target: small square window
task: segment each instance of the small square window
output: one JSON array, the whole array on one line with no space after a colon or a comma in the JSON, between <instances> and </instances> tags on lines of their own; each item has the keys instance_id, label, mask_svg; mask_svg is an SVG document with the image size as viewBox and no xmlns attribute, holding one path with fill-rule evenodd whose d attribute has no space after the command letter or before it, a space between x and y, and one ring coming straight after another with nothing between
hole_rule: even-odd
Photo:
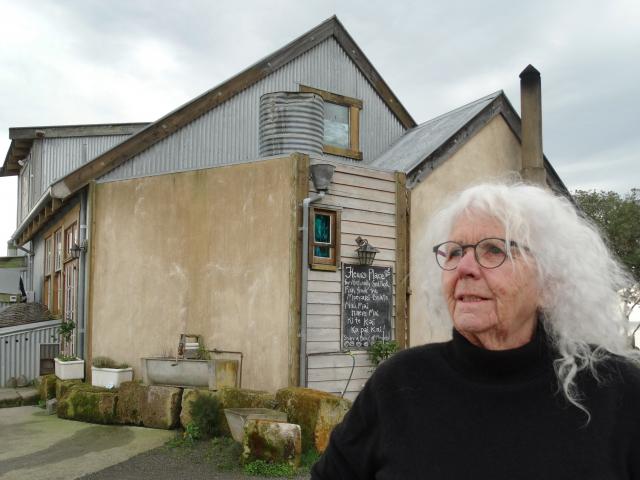
<instances>
[{"instance_id":1,"label":"small square window","mask_svg":"<svg viewBox=\"0 0 640 480\"><path fill-rule=\"evenodd\" d=\"M339 211L312 207L310 211L309 262L311 268L321 270L336 270L340 259L340 224Z\"/></svg>"},{"instance_id":2,"label":"small square window","mask_svg":"<svg viewBox=\"0 0 640 480\"><path fill-rule=\"evenodd\" d=\"M362 160L362 152L360 151L359 136L360 112L363 106L362 101L357 99L340 95L310 87L301 85L300 92L314 93L322 97L324 101L324 142L323 151L329 154Z\"/></svg>"}]
</instances>

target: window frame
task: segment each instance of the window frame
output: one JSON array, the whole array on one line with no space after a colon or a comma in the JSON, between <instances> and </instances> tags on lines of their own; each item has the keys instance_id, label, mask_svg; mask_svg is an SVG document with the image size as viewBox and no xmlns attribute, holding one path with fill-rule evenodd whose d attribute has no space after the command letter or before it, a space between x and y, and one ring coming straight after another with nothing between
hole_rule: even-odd
<instances>
[{"instance_id":1,"label":"window frame","mask_svg":"<svg viewBox=\"0 0 640 480\"><path fill-rule=\"evenodd\" d=\"M349 108L349 148L344 148L326 144L323 145L323 152L331 155L342 156L358 160L362 160L363 156L360 147L360 113L363 107L363 103L361 100L333 93L304 85L300 85L300 91L304 93L314 93L322 97L324 101Z\"/></svg>"},{"instance_id":2,"label":"window frame","mask_svg":"<svg viewBox=\"0 0 640 480\"><path fill-rule=\"evenodd\" d=\"M340 227L341 221L341 211L337 209L333 209L321 206L309 206L309 232L308 253L309 267L314 270L336 271L340 264L340 253L341 231ZM316 214L330 215L330 243L315 243L315 220ZM324 247L329 246L330 252L333 251L333 255L328 258L315 256L314 253L316 245Z\"/></svg>"}]
</instances>

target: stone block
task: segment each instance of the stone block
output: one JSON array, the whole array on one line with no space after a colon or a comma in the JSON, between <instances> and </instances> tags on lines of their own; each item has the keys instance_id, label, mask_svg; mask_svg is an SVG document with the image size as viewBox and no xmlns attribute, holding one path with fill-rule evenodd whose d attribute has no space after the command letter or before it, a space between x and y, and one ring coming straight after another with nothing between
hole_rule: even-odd
<instances>
[{"instance_id":1,"label":"stone block","mask_svg":"<svg viewBox=\"0 0 640 480\"><path fill-rule=\"evenodd\" d=\"M243 442L243 453L242 458L245 463L257 460L262 460L271 463L287 463L295 467L299 467L302 448L300 426L295 424L266 420L247 420L245 427Z\"/></svg>"},{"instance_id":2,"label":"stone block","mask_svg":"<svg viewBox=\"0 0 640 480\"><path fill-rule=\"evenodd\" d=\"M116 411L117 397L114 392L84 384L77 384L70 387L62 398L58 399L57 410L58 417L67 419L83 421L91 423L109 424L116 423Z\"/></svg>"},{"instance_id":3,"label":"stone block","mask_svg":"<svg viewBox=\"0 0 640 480\"><path fill-rule=\"evenodd\" d=\"M59 400L63 398L69 390L71 388L74 386L83 384L82 380L62 380L56 377L57 378L55 386L55 398Z\"/></svg>"},{"instance_id":4,"label":"stone block","mask_svg":"<svg viewBox=\"0 0 640 480\"><path fill-rule=\"evenodd\" d=\"M57 413L57 405L58 401L54 398L46 401L46 413L49 415L53 415Z\"/></svg>"},{"instance_id":5,"label":"stone block","mask_svg":"<svg viewBox=\"0 0 640 480\"><path fill-rule=\"evenodd\" d=\"M21 405L37 405L40 398L40 394L37 389L33 388L18 388L16 391L21 399Z\"/></svg>"},{"instance_id":6,"label":"stone block","mask_svg":"<svg viewBox=\"0 0 640 480\"><path fill-rule=\"evenodd\" d=\"M142 422L145 427L164 429L169 429L177 427L179 423L179 411L181 403L182 389L174 387L154 386L148 386L146 396L143 400L142 413Z\"/></svg>"},{"instance_id":7,"label":"stone block","mask_svg":"<svg viewBox=\"0 0 640 480\"><path fill-rule=\"evenodd\" d=\"M21 406L21 399L14 389L3 389L0 393L0 408L12 407Z\"/></svg>"},{"instance_id":8,"label":"stone block","mask_svg":"<svg viewBox=\"0 0 640 480\"><path fill-rule=\"evenodd\" d=\"M52 398L56 398L56 388L57 378L54 374L44 375L45 376L40 377L39 382L39 387L40 399L45 401Z\"/></svg>"},{"instance_id":9,"label":"stone block","mask_svg":"<svg viewBox=\"0 0 640 480\"><path fill-rule=\"evenodd\" d=\"M158 386L148 386L133 382L123 382L118 390L118 400L116 408L116 415L119 423L143 426L152 428L169 429L176 427L179 422L179 412L182 394L182 388Z\"/></svg>"},{"instance_id":10,"label":"stone block","mask_svg":"<svg viewBox=\"0 0 640 480\"><path fill-rule=\"evenodd\" d=\"M312 448L321 453L326 449L331 432L335 426L341 422L344 416L351 406L351 402L326 392L299 387L290 387L279 390L276 394L278 409L287 413L289 422L300 425L302 433L302 450L306 451Z\"/></svg>"},{"instance_id":11,"label":"stone block","mask_svg":"<svg viewBox=\"0 0 640 480\"><path fill-rule=\"evenodd\" d=\"M118 400L116 408L116 415L119 423L142 426L142 410L147 387L137 382L123 382L118 389Z\"/></svg>"}]
</instances>

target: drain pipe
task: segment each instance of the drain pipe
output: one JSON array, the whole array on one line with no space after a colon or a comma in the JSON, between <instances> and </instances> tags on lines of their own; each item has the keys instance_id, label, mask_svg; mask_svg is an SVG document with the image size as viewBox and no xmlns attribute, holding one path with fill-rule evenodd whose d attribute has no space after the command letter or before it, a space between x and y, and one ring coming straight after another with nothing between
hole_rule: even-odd
<instances>
[{"instance_id":1,"label":"drain pipe","mask_svg":"<svg viewBox=\"0 0 640 480\"><path fill-rule=\"evenodd\" d=\"M307 377L306 373L307 367L307 310L309 258L309 212L310 204L322 199L325 195L329 187L335 170L335 166L331 164L314 164L309 167L312 180L315 188L319 193L305 198L302 203L303 212L302 231L302 277L301 281L300 330L299 381L300 386L307 387Z\"/></svg>"},{"instance_id":2,"label":"drain pipe","mask_svg":"<svg viewBox=\"0 0 640 480\"><path fill-rule=\"evenodd\" d=\"M309 227L308 229L309 219L309 210L310 204L319 200L325 196L325 192L321 191L320 193L304 199L302 203L303 209L302 240L302 274L301 297L301 303L300 310L301 314L300 333L300 386L307 387L306 369L307 357L306 351L307 333L307 317L308 277Z\"/></svg>"}]
</instances>

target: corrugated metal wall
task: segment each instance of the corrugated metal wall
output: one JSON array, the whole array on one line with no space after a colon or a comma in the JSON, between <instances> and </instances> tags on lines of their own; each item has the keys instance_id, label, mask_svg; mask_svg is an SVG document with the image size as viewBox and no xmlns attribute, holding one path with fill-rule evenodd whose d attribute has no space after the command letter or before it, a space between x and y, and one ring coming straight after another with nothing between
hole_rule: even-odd
<instances>
[{"instance_id":1,"label":"corrugated metal wall","mask_svg":"<svg viewBox=\"0 0 640 480\"><path fill-rule=\"evenodd\" d=\"M355 237L360 236L367 238L371 244L379 249L374 265L394 267L394 285L393 302L395 306L396 242L396 186L394 174L338 164L327 195L316 206L341 207L341 260L345 263L357 263ZM345 386L351 372L352 360L349 355L330 353L340 351L342 290L342 274L340 270L333 272L309 270L307 312L308 310L307 351L310 355L308 359L308 387L340 394ZM370 375L373 369L366 353L356 353L356 366L345 396L353 400ZM391 323L395 331L395 317Z\"/></svg>"},{"instance_id":2,"label":"corrugated metal wall","mask_svg":"<svg viewBox=\"0 0 640 480\"><path fill-rule=\"evenodd\" d=\"M186 170L200 169L224 164L248 162L258 158L258 123L260 98L264 93L286 91L298 91L300 84L359 99L363 101L360 123L361 146L364 161L360 162L340 157L334 157L344 163L364 163L375 158L404 132L404 128L390 111L355 65L334 39L330 38L303 55L297 58L243 92L224 103L99 179L98 182L111 181Z\"/></svg>"},{"instance_id":3,"label":"corrugated metal wall","mask_svg":"<svg viewBox=\"0 0 640 480\"><path fill-rule=\"evenodd\" d=\"M40 344L56 343L53 337L57 338L56 333L60 320L51 320L53 321L41 322L22 326L5 328L0 335L0 387L6 386L9 379L24 375L28 381L35 379L39 375L40 357Z\"/></svg>"},{"instance_id":4,"label":"corrugated metal wall","mask_svg":"<svg viewBox=\"0 0 640 480\"><path fill-rule=\"evenodd\" d=\"M22 189L20 210L21 214L20 221L22 221L44 193L52 182L66 175L88 161L111 148L125 139L130 135L114 135L110 136L75 137L65 138L46 138L34 140L30 155L25 159L26 163L20 174L20 184ZM29 195L26 195L25 188Z\"/></svg>"}]
</instances>

